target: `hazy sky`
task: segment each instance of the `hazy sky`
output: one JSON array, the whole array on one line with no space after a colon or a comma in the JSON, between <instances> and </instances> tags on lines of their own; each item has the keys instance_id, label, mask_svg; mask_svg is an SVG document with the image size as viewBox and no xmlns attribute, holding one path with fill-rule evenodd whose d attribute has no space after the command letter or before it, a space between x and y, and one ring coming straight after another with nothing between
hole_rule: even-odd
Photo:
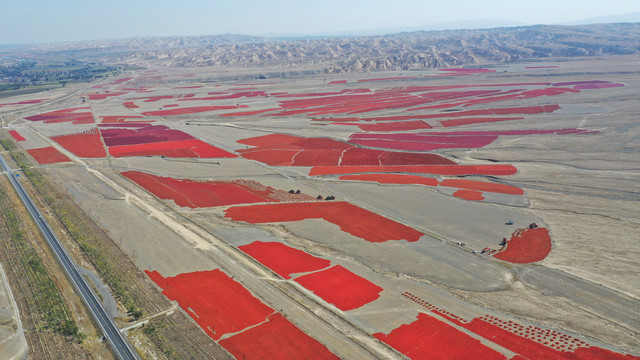
<instances>
[{"instance_id":1,"label":"hazy sky","mask_svg":"<svg viewBox=\"0 0 640 360\"><path fill-rule=\"evenodd\" d=\"M437 0L239 0L127 0L0 0L0 44L40 43L142 36L193 35L212 35L226 33L255 35L292 34L315 34L395 27L414 27L436 23L477 19L505 20L530 24L552 24L602 16L622 14L640 11L640 0Z\"/></svg>"}]
</instances>

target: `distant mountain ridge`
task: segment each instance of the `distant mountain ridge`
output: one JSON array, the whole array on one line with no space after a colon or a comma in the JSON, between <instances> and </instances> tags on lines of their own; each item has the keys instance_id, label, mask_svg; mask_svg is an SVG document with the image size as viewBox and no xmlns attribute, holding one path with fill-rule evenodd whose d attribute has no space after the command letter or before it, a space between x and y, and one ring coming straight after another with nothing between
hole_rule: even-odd
<instances>
[{"instance_id":1,"label":"distant mountain ridge","mask_svg":"<svg viewBox=\"0 0 640 360\"><path fill-rule=\"evenodd\" d=\"M155 64L171 66L259 66L274 65L285 69L312 65L321 68L327 73L371 71L394 71L510 62L530 58L566 57L635 54L640 54L640 23L625 23L621 24L602 24L579 26L559 26L543 25L490 29L405 32L391 35L283 41L265 41L257 43L233 44L173 50L161 50L130 53L110 60L130 64Z\"/></svg>"},{"instance_id":2,"label":"distant mountain ridge","mask_svg":"<svg viewBox=\"0 0 640 360\"><path fill-rule=\"evenodd\" d=\"M162 49L169 50L199 47L215 46L229 44L235 44L258 43L270 41L268 38L263 37L233 34L222 34L220 35L185 36L149 37L137 37L121 39L90 40L85 41L58 43L29 46L28 50L38 53L58 53L70 55L74 55L94 53L108 53L142 51L152 51Z\"/></svg>"},{"instance_id":3,"label":"distant mountain ridge","mask_svg":"<svg viewBox=\"0 0 640 360\"><path fill-rule=\"evenodd\" d=\"M125 64L139 66L173 66L188 67L211 66L258 67L270 66L286 70L302 68L331 73L377 71L394 71L504 63L525 59L609 55L640 54L640 23L620 23L572 26L542 25L487 29L404 32L389 35L283 40L237 35L159 37L155 38L137 38L118 40L105 40L34 46L29 52L89 61L100 61L109 64Z\"/></svg>"}]
</instances>

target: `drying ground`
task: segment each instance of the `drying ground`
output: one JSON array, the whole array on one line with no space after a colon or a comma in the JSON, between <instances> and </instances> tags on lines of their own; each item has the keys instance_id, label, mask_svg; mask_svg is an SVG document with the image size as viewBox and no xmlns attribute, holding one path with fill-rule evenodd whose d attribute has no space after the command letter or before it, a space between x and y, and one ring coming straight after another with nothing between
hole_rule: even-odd
<instances>
[{"instance_id":1,"label":"drying ground","mask_svg":"<svg viewBox=\"0 0 640 360\"><path fill-rule=\"evenodd\" d=\"M39 102L36 109L22 103L5 117L12 139L40 164L40 168L84 210L117 246L152 282L214 342L234 357L287 358L366 358L631 359L640 356L640 290L637 273L640 181L637 90L640 83L634 57L605 58L513 64L465 70L319 76L247 81L245 68L233 82L227 68L224 81L216 78L216 68L145 70L83 91L79 96ZM160 314L146 333L155 343L142 351L164 353L159 325L176 319Z\"/></svg>"}]
</instances>

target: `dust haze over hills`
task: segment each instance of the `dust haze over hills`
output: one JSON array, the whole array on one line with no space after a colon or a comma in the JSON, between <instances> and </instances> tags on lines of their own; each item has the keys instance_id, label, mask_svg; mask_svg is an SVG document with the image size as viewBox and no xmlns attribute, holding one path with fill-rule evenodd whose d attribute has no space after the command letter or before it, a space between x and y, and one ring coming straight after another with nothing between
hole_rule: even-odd
<instances>
[{"instance_id":1,"label":"dust haze over hills","mask_svg":"<svg viewBox=\"0 0 640 360\"><path fill-rule=\"evenodd\" d=\"M401 32L391 35L284 40L237 35L156 37L90 41L43 45L25 48L21 51L46 57L71 58L82 61L141 66L175 66L188 67L221 66L247 67L276 66L283 69L308 68L327 73L340 73L378 71L394 71L477 65L489 63L506 63L526 59L636 54L640 52L640 23L617 23L568 26L554 25L542 25L487 29Z\"/></svg>"},{"instance_id":2,"label":"dust haze over hills","mask_svg":"<svg viewBox=\"0 0 640 360\"><path fill-rule=\"evenodd\" d=\"M564 22L558 25L583 25L601 23L615 23L632 22L630 23L640 22L640 12L634 12L632 13L622 14L618 15L602 16L580 20L576 21Z\"/></svg>"}]
</instances>

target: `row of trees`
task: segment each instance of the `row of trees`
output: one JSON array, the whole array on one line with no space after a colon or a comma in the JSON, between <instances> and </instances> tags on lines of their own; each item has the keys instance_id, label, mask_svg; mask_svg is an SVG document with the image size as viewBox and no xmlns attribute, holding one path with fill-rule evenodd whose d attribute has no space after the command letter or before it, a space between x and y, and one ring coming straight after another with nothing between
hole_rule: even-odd
<instances>
[{"instance_id":1,"label":"row of trees","mask_svg":"<svg viewBox=\"0 0 640 360\"><path fill-rule=\"evenodd\" d=\"M4 66L0 66L0 85L7 84L17 85L19 87L23 87L48 84L53 85L63 85L69 82L87 82L106 75L117 70L116 68L105 66L98 66L93 64L83 63L77 61L51 64L39 64L34 61L24 61L13 64Z\"/></svg>"}]
</instances>

